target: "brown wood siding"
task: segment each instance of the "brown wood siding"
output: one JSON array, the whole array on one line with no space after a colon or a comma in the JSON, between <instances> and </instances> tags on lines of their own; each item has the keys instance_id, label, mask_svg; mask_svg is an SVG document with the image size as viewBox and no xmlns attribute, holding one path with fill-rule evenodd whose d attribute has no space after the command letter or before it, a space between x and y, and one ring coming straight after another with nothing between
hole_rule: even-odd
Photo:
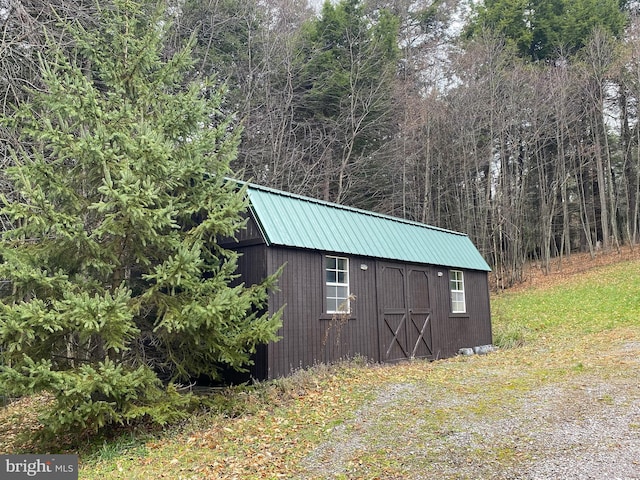
<instances>
[{"instance_id":1,"label":"brown wood siding","mask_svg":"<svg viewBox=\"0 0 640 480\"><path fill-rule=\"evenodd\" d=\"M236 233L235 238L226 237L218 240L219 245L229 248L233 248L237 250L247 245L264 244L263 238L259 228L256 222L251 214L247 214L248 218L246 224L246 228L240 230Z\"/></svg>"},{"instance_id":2,"label":"brown wood siding","mask_svg":"<svg viewBox=\"0 0 640 480\"><path fill-rule=\"evenodd\" d=\"M437 324L437 338L433 340L438 347L436 354L436 358L444 358L456 355L461 348L471 348L477 346L492 344L491 322L489 300L488 281L486 272L464 270L466 313L462 314L452 314L450 307L449 274L448 269L441 269L443 276L439 278L437 289L438 301L438 314L434 323Z\"/></svg>"},{"instance_id":3,"label":"brown wood siding","mask_svg":"<svg viewBox=\"0 0 640 480\"><path fill-rule=\"evenodd\" d=\"M378 362L379 356L376 281L376 263L374 259L363 257L350 257L351 265L351 284L352 292L355 296L354 309L355 318L349 322L350 343L346 353L350 358L359 355Z\"/></svg>"},{"instance_id":4,"label":"brown wood siding","mask_svg":"<svg viewBox=\"0 0 640 480\"><path fill-rule=\"evenodd\" d=\"M477 345L487 345L492 343L491 317L490 310L490 297L487 272L469 271L465 274L470 279L467 303L469 310L474 312L474 317L477 322L474 339Z\"/></svg>"},{"instance_id":5,"label":"brown wood siding","mask_svg":"<svg viewBox=\"0 0 640 480\"><path fill-rule=\"evenodd\" d=\"M269 248L268 272L275 272L281 265L286 264L278 283L279 290L270 294L270 304L275 309L286 304L282 319L283 325L278 333L281 338L278 342L269 344L268 353L268 377L273 378L289 374L292 370L313 364L319 353L313 342L319 335L319 326L316 316L322 305L322 278L317 275L321 262L320 255L304 251L276 248Z\"/></svg>"},{"instance_id":6,"label":"brown wood siding","mask_svg":"<svg viewBox=\"0 0 640 480\"><path fill-rule=\"evenodd\" d=\"M237 272L240 276L237 282L244 282L247 286L259 283L268 276L267 263L267 255L268 250L265 244L234 248L241 255L238 261L238 267Z\"/></svg>"},{"instance_id":7,"label":"brown wood siding","mask_svg":"<svg viewBox=\"0 0 640 480\"><path fill-rule=\"evenodd\" d=\"M274 271L282 264L287 263L279 282L279 291L271 294L270 304L274 309L286 303L283 318L283 326L279 333L282 339L268 346L268 362L269 378L283 376L300 367L306 367L319 363L327 363L360 355L374 360L378 358L375 276L375 261L365 258L349 257L350 271L350 287L355 299L352 303L352 314L347 318L325 314L325 287L324 253L273 247L269 250L269 271ZM364 270L360 265L366 265Z\"/></svg>"},{"instance_id":8,"label":"brown wood siding","mask_svg":"<svg viewBox=\"0 0 640 480\"><path fill-rule=\"evenodd\" d=\"M450 313L449 274L448 270L443 267L432 267L433 276L433 280L431 284L433 312L432 332L433 342L433 353L434 359L440 359L449 356L444 351L449 349L444 344L447 340L447 330L451 327L448 321Z\"/></svg>"},{"instance_id":9,"label":"brown wood siding","mask_svg":"<svg viewBox=\"0 0 640 480\"><path fill-rule=\"evenodd\" d=\"M238 267L237 272L240 276L235 280L234 284L244 283L248 286L261 282L267 275L267 268L268 248L263 244L249 246L237 247L234 249L242 255L238 260ZM261 344L253 358L254 363L249 369L249 374L252 378L259 379L267 378L267 355L268 347ZM270 304L267 309L273 312Z\"/></svg>"}]
</instances>

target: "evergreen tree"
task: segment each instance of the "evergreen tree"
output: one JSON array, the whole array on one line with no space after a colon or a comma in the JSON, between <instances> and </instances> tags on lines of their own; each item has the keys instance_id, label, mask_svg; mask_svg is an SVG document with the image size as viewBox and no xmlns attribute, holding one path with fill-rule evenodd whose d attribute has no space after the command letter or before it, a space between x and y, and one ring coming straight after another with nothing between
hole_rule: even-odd
<instances>
[{"instance_id":1,"label":"evergreen tree","mask_svg":"<svg viewBox=\"0 0 640 480\"><path fill-rule=\"evenodd\" d=\"M77 46L70 57L54 46L40 59L45 88L2 122L20 134L22 149L12 152L15 165L7 172L17 191L15 198L2 197L2 213L12 220L12 228L3 233L0 244L2 287L0 309L0 389L17 396L47 390L57 400L44 423L53 431L79 427L90 429L147 415L159 423L171 419L188 400L176 395L171 383L203 375L215 377L223 365L241 370L258 344L276 339L280 313L260 312L276 278L249 287L236 282L237 255L216 245L216 238L233 236L243 225L244 191L225 179L231 174L229 165L236 153L239 131L220 111L224 91L205 78L182 87L192 65L189 47L165 59L162 53L169 24L160 6L139 0L117 0L100 10L101 28L90 32L77 25L68 25Z\"/></svg>"},{"instance_id":2,"label":"evergreen tree","mask_svg":"<svg viewBox=\"0 0 640 480\"><path fill-rule=\"evenodd\" d=\"M398 50L397 44L398 20L386 10L379 11L376 19L368 18L359 0L344 0L335 5L329 2L324 3L321 17L307 24L303 33L306 42L307 56L303 71L307 79L304 104L301 108L303 113L324 118L337 118L349 106L349 98L355 93L365 92L367 94L374 89L379 97L387 92L379 88L380 76L389 81L395 72ZM372 111L368 114L373 117L382 113Z\"/></svg>"},{"instance_id":3,"label":"evergreen tree","mask_svg":"<svg viewBox=\"0 0 640 480\"><path fill-rule=\"evenodd\" d=\"M516 47L521 57L536 60L552 59L560 55L574 54L584 46L595 29L600 28L617 37L623 33L626 20L624 11L625 3L618 0L488 0L477 5L475 17L467 27L466 32L467 37L477 36L483 29L489 29L503 36Z\"/></svg>"},{"instance_id":4,"label":"evergreen tree","mask_svg":"<svg viewBox=\"0 0 640 480\"><path fill-rule=\"evenodd\" d=\"M363 185L356 185L362 178L369 187L375 172L387 166L375 164L375 154L393 134L396 122L393 117L393 90L399 52L397 41L399 20L385 8L368 13L360 0L343 0L335 5L326 0L320 17L305 24L301 33L300 65L296 70L295 88L299 96L294 117L300 130L313 132L312 137L322 139L321 148L309 149L315 153L308 163L316 164L315 151L322 151L321 169L324 176L322 196L327 200L368 206L354 197Z\"/></svg>"}]
</instances>

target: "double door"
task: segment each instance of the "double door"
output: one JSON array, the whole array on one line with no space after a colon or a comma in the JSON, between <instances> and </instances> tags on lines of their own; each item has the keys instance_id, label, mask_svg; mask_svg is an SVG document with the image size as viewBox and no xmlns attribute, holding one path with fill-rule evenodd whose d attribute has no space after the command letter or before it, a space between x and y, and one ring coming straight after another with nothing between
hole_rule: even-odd
<instances>
[{"instance_id":1,"label":"double door","mask_svg":"<svg viewBox=\"0 0 640 480\"><path fill-rule=\"evenodd\" d=\"M379 263L377 269L378 326L381 361L386 362L398 361L413 358L433 358L432 327L432 311L430 299L429 280L429 268L386 263Z\"/></svg>"}]
</instances>

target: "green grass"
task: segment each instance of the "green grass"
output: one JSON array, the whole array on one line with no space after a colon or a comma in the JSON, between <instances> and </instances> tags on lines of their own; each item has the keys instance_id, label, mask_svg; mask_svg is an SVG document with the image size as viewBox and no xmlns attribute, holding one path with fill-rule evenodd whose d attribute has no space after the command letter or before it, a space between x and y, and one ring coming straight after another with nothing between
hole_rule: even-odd
<instances>
[{"instance_id":1,"label":"green grass","mask_svg":"<svg viewBox=\"0 0 640 480\"><path fill-rule=\"evenodd\" d=\"M637 383L637 365L624 354L624 346L640 339L640 262L636 261L595 269L554 286L498 295L492 298L494 343L500 347L496 353L430 362L417 361L396 365L367 365L362 359L330 367L322 366L255 387L226 392L217 411L194 416L189 422L152 436L127 433L110 440L88 441L81 449L81 478L90 480L168 478L326 478L310 464L310 457L330 462L333 449L341 449L342 470L332 478L404 478L418 471L441 478L456 478L452 472L471 464L480 476L499 478L500 469L513 468L533 455L525 438L505 438L484 446L481 433L470 434L467 426L516 419L524 400L546 386L561 385L570 393L595 379ZM380 401L380 394L397 385L409 386L387 401ZM606 407L619 401L613 393L603 393L596 402ZM348 447L352 439L360 440L351 451ZM0 442L5 451L12 445Z\"/></svg>"},{"instance_id":2,"label":"green grass","mask_svg":"<svg viewBox=\"0 0 640 480\"><path fill-rule=\"evenodd\" d=\"M639 320L640 290L640 276L637 261L598 268L587 272L579 276L570 277L565 283L551 287L515 293L505 293L492 298L492 310L494 333L494 341L496 345L506 347L523 345L532 342L544 343L553 334L553 342L575 335L586 335L625 326L637 325Z\"/></svg>"},{"instance_id":3,"label":"green grass","mask_svg":"<svg viewBox=\"0 0 640 480\"><path fill-rule=\"evenodd\" d=\"M101 446L95 450L92 456L96 461L105 462L109 462L119 458L125 455L138 457L142 457L146 456L148 452L145 445L139 438L131 434L129 435L122 435L110 441L105 440Z\"/></svg>"}]
</instances>

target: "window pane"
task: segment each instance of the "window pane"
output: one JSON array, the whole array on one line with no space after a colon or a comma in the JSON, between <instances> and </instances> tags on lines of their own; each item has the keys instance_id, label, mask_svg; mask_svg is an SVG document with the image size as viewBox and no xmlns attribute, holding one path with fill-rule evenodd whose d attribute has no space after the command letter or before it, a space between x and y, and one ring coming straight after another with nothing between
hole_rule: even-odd
<instances>
[{"instance_id":1,"label":"window pane","mask_svg":"<svg viewBox=\"0 0 640 480\"><path fill-rule=\"evenodd\" d=\"M344 286L339 286L341 287L336 287L337 289L337 294L336 296L341 299L346 299L348 296L348 287Z\"/></svg>"},{"instance_id":2,"label":"window pane","mask_svg":"<svg viewBox=\"0 0 640 480\"><path fill-rule=\"evenodd\" d=\"M347 283L347 273L345 272L338 272L337 278L337 282L340 283Z\"/></svg>"},{"instance_id":3,"label":"window pane","mask_svg":"<svg viewBox=\"0 0 640 480\"><path fill-rule=\"evenodd\" d=\"M336 286L327 286L327 298L336 298L337 296L338 291L338 287Z\"/></svg>"},{"instance_id":4,"label":"window pane","mask_svg":"<svg viewBox=\"0 0 640 480\"><path fill-rule=\"evenodd\" d=\"M335 257L328 257L327 255L326 260L326 269L331 269L335 270L336 268L336 264L337 258Z\"/></svg>"},{"instance_id":5,"label":"window pane","mask_svg":"<svg viewBox=\"0 0 640 480\"><path fill-rule=\"evenodd\" d=\"M335 271L327 270L326 275L327 273L327 280L325 280L329 283L336 283L337 281L337 272Z\"/></svg>"},{"instance_id":6,"label":"window pane","mask_svg":"<svg viewBox=\"0 0 640 480\"><path fill-rule=\"evenodd\" d=\"M462 272L460 271L450 271L450 277L451 287L454 289L461 289L461 287L463 280Z\"/></svg>"},{"instance_id":7,"label":"window pane","mask_svg":"<svg viewBox=\"0 0 640 480\"><path fill-rule=\"evenodd\" d=\"M337 263L337 269L345 271L347 270L347 259L345 258L338 258L336 259Z\"/></svg>"},{"instance_id":8,"label":"window pane","mask_svg":"<svg viewBox=\"0 0 640 480\"><path fill-rule=\"evenodd\" d=\"M466 311L464 297L464 292L451 292L452 313L463 313Z\"/></svg>"},{"instance_id":9,"label":"window pane","mask_svg":"<svg viewBox=\"0 0 640 480\"><path fill-rule=\"evenodd\" d=\"M338 310L338 304L337 300L327 298L327 311L330 313L337 312Z\"/></svg>"}]
</instances>

